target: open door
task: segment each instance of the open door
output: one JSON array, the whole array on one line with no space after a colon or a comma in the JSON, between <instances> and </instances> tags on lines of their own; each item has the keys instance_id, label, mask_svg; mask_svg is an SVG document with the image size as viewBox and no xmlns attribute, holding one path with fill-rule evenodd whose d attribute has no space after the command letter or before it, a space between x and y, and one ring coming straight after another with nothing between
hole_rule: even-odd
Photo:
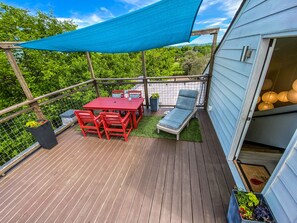
<instances>
[{"instance_id":1,"label":"open door","mask_svg":"<svg viewBox=\"0 0 297 223\"><path fill-rule=\"evenodd\" d=\"M259 80L257 89L254 95L254 99L241 137L240 144L236 152L235 159L236 164L241 177L247 189L256 192L262 191L282 156L290 141L297 127L297 65L296 61L297 55L297 37L272 39L267 53L266 60L263 66L262 73Z\"/></svg>"}]
</instances>

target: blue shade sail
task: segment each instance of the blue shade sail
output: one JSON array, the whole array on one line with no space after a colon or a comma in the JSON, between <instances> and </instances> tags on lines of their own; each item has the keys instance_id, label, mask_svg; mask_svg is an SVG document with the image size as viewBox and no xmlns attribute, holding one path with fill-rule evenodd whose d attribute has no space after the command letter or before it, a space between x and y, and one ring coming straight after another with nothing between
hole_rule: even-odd
<instances>
[{"instance_id":1,"label":"blue shade sail","mask_svg":"<svg viewBox=\"0 0 297 223\"><path fill-rule=\"evenodd\" d=\"M84 28L54 36L38 40L23 43L19 45L25 48L54 51L69 52L88 52L117 53L134 52L157 48L174 44L189 41L193 25L202 0L163 0L146 7L122 16L97 24Z\"/></svg>"}]
</instances>

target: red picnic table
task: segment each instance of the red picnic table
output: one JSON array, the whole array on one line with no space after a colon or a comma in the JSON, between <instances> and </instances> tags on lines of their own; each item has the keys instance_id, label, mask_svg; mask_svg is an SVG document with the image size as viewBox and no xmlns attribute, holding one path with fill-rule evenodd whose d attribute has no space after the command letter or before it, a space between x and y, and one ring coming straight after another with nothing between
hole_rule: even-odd
<instances>
[{"instance_id":1,"label":"red picnic table","mask_svg":"<svg viewBox=\"0 0 297 223\"><path fill-rule=\"evenodd\" d=\"M142 108L144 99L142 98L133 98L130 100L127 98L121 98L103 97L99 97L83 106L84 109L91 110L113 110L124 111L128 111L131 113L132 117L133 127L136 129L138 126L138 124L142 117ZM139 116L137 119L136 114L137 110L139 114Z\"/></svg>"}]
</instances>

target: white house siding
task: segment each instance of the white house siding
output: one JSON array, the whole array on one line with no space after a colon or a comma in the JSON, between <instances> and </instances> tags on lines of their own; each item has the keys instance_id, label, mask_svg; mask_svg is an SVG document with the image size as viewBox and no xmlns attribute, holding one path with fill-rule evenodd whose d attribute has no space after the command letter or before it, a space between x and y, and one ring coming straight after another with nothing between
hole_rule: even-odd
<instances>
[{"instance_id":1,"label":"white house siding","mask_svg":"<svg viewBox=\"0 0 297 223\"><path fill-rule=\"evenodd\" d=\"M246 100L246 95L249 89L253 71L257 56L259 46L263 35L274 35L281 36L281 33L297 32L297 0L247 0L229 30L216 53L215 58L212 81L211 84L208 105L209 114L226 156L228 156L237 130L239 126L241 117ZM284 164L281 172L275 179L265 194L267 198L268 202L277 218L278 222L297 222L297 153L295 147L294 151ZM243 46L248 46L252 51L252 56L244 62L240 62L240 58Z\"/></svg>"},{"instance_id":2,"label":"white house siding","mask_svg":"<svg viewBox=\"0 0 297 223\"><path fill-rule=\"evenodd\" d=\"M210 89L209 100L209 104L212 108L209 114L223 148L226 156L228 156L239 122L251 78L255 60L257 56L257 52L262 35L272 34L297 30L297 23L295 22L297 17L297 0L247 0L227 34L216 53L215 58L212 81ZM240 62L240 58L243 46L248 46L252 51L252 56L244 62Z\"/></svg>"}]
</instances>

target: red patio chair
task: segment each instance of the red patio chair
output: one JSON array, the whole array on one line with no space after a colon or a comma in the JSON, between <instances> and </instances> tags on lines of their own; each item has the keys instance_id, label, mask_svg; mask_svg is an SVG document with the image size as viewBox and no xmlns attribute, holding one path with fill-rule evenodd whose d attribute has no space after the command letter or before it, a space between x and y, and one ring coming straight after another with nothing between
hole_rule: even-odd
<instances>
[{"instance_id":1,"label":"red patio chair","mask_svg":"<svg viewBox=\"0 0 297 223\"><path fill-rule=\"evenodd\" d=\"M115 98L124 98L124 90L112 90L112 97Z\"/></svg>"},{"instance_id":2,"label":"red patio chair","mask_svg":"<svg viewBox=\"0 0 297 223\"><path fill-rule=\"evenodd\" d=\"M103 132L104 134L103 123L102 119L99 114L99 116L94 116L92 112L87 110L76 110L74 112L76 116L82 132L84 136L85 137L86 137L86 133L93 133L98 134L99 138L103 138L102 137ZM101 130L100 131L100 126L103 129Z\"/></svg>"},{"instance_id":3,"label":"red patio chair","mask_svg":"<svg viewBox=\"0 0 297 223\"><path fill-rule=\"evenodd\" d=\"M110 136L120 136L124 137L125 141L128 141L128 137L133 127L132 122L132 120L129 111L123 118L119 113L113 112L101 112L100 115L102 117L105 133L108 140L110 139Z\"/></svg>"},{"instance_id":4,"label":"red patio chair","mask_svg":"<svg viewBox=\"0 0 297 223\"><path fill-rule=\"evenodd\" d=\"M112 90L112 97L115 98L124 98L125 93L124 90ZM121 114L123 116L127 113L125 112L122 111L122 112L115 110L111 112L117 112ZM108 111L103 111L106 112Z\"/></svg>"},{"instance_id":5,"label":"red patio chair","mask_svg":"<svg viewBox=\"0 0 297 223\"><path fill-rule=\"evenodd\" d=\"M129 90L128 93L128 97L133 99L134 98L142 98L142 94L140 90ZM144 108L142 104L141 109L140 113L141 112L142 115L144 112ZM136 114L139 115L141 114Z\"/></svg>"},{"instance_id":6,"label":"red patio chair","mask_svg":"<svg viewBox=\"0 0 297 223\"><path fill-rule=\"evenodd\" d=\"M141 98L142 96L141 91L139 90L129 90L128 93L128 97L133 98Z\"/></svg>"}]
</instances>

